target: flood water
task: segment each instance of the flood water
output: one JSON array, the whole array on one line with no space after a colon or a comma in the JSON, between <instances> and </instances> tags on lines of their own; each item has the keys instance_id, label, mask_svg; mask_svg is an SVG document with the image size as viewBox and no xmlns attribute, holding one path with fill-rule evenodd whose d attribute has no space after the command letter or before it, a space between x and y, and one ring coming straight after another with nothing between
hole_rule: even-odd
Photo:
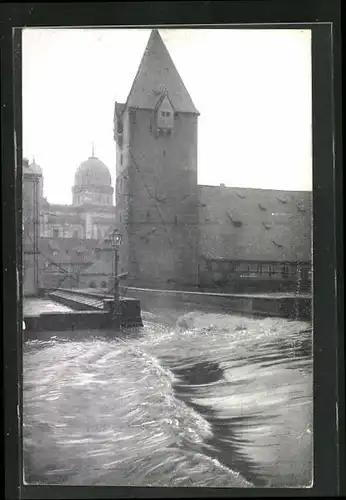
<instances>
[{"instance_id":1,"label":"flood water","mask_svg":"<svg viewBox=\"0 0 346 500\"><path fill-rule=\"evenodd\" d=\"M194 311L183 313L171 312L143 313L144 327L127 333L116 339L107 338L86 332L77 339L49 338L45 341L27 341L24 345L24 447L25 479L27 483L91 485L247 487L309 487L312 481L312 339L311 324L283 319L255 319Z\"/></svg>"}]
</instances>

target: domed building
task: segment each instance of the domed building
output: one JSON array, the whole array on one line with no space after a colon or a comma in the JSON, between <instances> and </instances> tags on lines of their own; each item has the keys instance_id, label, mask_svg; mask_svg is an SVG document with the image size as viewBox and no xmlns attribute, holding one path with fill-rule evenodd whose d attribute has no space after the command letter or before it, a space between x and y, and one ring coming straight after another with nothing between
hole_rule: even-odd
<instances>
[{"instance_id":1,"label":"domed building","mask_svg":"<svg viewBox=\"0 0 346 500\"><path fill-rule=\"evenodd\" d=\"M40 232L41 237L59 238L90 239L97 240L104 237L115 222L115 208L113 202L114 189L111 184L111 176L108 167L98 158L94 154L94 149L91 156L80 164L76 171L72 191L72 205L49 204L43 195L43 175L40 190L42 222ZM40 169L42 175L42 169L33 161L31 167L36 170Z\"/></svg>"},{"instance_id":2,"label":"domed building","mask_svg":"<svg viewBox=\"0 0 346 500\"><path fill-rule=\"evenodd\" d=\"M33 158L33 160L31 164L29 166L29 172L38 176L39 180L38 187L39 185L39 197L40 199L43 198L43 172L41 166L36 163L35 158Z\"/></svg>"},{"instance_id":3,"label":"domed building","mask_svg":"<svg viewBox=\"0 0 346 500\"><path fill-rule=\"evenodd\" d=\"M96 156L91 156L79 166L75 174L75 182L72 189L73 197L73 205L93 204L92 205L112 206L113 188L111 185L111 176L108 167L100 160Z\"/></svg>"}]
</instances>

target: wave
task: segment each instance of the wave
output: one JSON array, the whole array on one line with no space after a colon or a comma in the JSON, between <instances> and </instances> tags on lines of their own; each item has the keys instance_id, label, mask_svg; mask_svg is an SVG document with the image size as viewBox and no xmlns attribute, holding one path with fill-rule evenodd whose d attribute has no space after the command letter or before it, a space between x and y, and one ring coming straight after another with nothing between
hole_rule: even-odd
<instances>
[{"instance_id":1,"label":"wave","mask_svg":"<svg viewBox=\"0 0 346 500\"><path fill-rule=\"evenodd\" d=\"M37 350L33 356L25 361L24 414L24 451L27 482L38 481L48 484L80 484L84 485L107 484L141 486L145 485L166 486L205 486L212 482L221 486L251 486L245 479L204 454L201 445L211 435L210 426L204 418L175 397L172 385L174 377L170 371L161 366L157 359L131 344L100 342L49 346L44 351ZM38 380L36 369L39 365L41 375ZM61 363L51 363L59 358Z\"/></svg>"},{"instance_id":2,"label":"wave","mask_svg":"<svg viewBox=\"0 0 346 500\"><path fill-rule=\"evenodd\" d=\"M113 340L96 338L80 341L63 341L57 338L47 342L26 343L24 357L24 451L27 482L43 482L47 484L172 486L246 487L304 483L311 467L311 436L303 432L311 421L311 374L308 361L311 332L307 324L274 319L262 320L218 314L207 314L192 311L182 316L171 314L168 318L158 314L144 313L144 328ZM303 436L299 445L290 450L300 432ZM297 463L296 471L292 465L295 459Z\"/></svg>"}]
</instances>

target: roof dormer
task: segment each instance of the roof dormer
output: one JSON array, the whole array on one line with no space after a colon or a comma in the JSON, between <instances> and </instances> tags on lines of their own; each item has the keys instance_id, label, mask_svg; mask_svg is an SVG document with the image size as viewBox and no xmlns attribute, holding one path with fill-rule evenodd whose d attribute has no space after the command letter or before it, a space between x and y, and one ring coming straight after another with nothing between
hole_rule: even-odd
<instances>
[{"instance_id":1,"label":"roof dormer","mask_svg":"<svg viewBox=\"0 0 346 500\"><path fill-rule=\"evenodd\" d=\"M174 127L174 110L172 105L167 95L164 95L162 99L160 100L156 109L156 125L158 129L167 130L172 130Z\"/></svg>"}]
</instances>

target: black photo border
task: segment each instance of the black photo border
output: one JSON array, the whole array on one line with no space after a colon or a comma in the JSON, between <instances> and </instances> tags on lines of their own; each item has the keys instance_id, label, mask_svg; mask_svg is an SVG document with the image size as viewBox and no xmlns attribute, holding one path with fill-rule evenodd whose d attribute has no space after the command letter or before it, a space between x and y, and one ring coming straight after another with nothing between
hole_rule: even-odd
<instances>
[{"instance_id":1,"label":"black photo border","mask_svg":"<svg viewBox=\"0 0 346 500\"><path fill-rule=\"evenodd\" d=\"M339 496L345 489L343 472L345 468L344 451L344 403L343 330L343 247L342 202L341 69L341 1L333 0L246 0L225 2L179 1L160 2L20 3L0 3L1 43L1 130L3 293L3 337L5 453L5 498L117 498L242 497ZM205 27L240 24L237 28L255 28L272 27L274 22L277 28L299 27L312 30L313 156L313 224L314 276L313 280L314 352L314 482L313 488L268 489L154 488L38 486L22 484L21 436L22 380L21 300L19 293L17 270L21 265L21 178L22 174L21 85L21 49L19 29L28 26L54 27L103 26L171 26L185 25Z\"/></svg>"}]
</instances>

